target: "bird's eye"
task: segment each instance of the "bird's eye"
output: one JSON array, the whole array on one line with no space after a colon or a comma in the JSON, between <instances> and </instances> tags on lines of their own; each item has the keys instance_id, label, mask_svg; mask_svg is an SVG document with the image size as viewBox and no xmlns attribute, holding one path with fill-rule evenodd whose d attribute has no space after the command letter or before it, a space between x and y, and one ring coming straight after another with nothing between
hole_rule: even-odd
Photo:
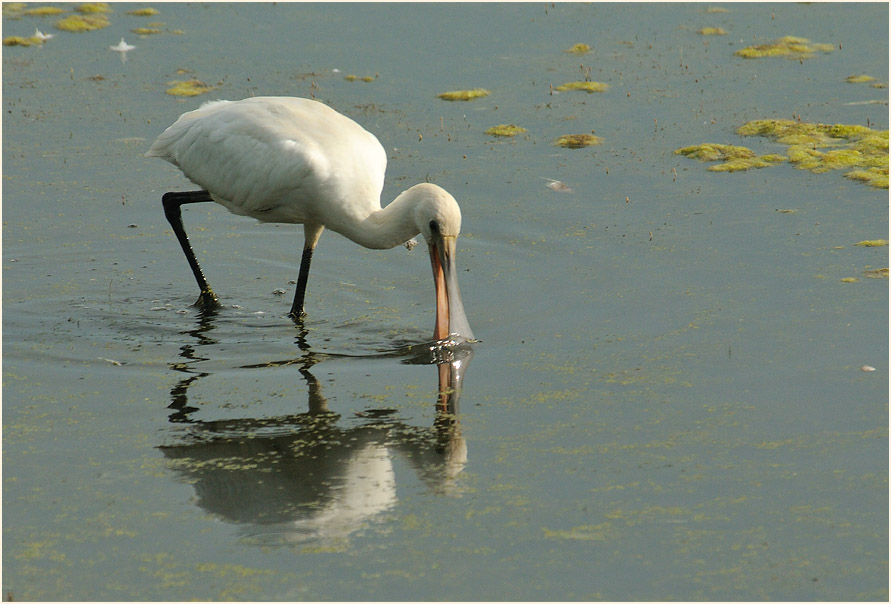
<instances>
[{"instance_id":1,"label":"bird's eye","mask_svg":"<svg viewBox=\"0 0 891 604\"><path fill-rule=\"evenodd\" d=\"M432 234L438 234L440 230L439 227L438 222L435 220L431 220L429 224L430 229Z\"/></svg>"}]
</instances>

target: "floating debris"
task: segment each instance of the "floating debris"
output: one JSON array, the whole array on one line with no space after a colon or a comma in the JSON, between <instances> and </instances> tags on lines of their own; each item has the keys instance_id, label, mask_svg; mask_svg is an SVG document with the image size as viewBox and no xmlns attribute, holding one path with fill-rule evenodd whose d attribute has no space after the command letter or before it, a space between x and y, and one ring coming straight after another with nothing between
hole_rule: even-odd
<instances>
[{"instance_id":1,"label":"floating debris","mask_svg":"<svg viewBox=\"0 0 891 604\"><path fill-rule=\"evenodd\" d=\"M135 9L127 11L126 14L130 15L139 16L153 16L161 13L156 8L147 7L145 8Z\"/></svg>"},{"instance_id":2,"label":"floating debris","mask_svg":"<svg viewBox=\"0 0 891 604\"><path fill-rule=\"evenodd\" d=\"M592 134L570 134L558 137L553 144L561 147L574 149L603 144L603 139Z\"/></svg>"},{"instance_id":3,"label":"floating debris","mask_svg":"<svg viewBox=\"0 0 891 604\"><path fill-rule=\"evenodd\" d=\"M864 365L859 369L864 372L872 372L876 371L876 368L868 365Z\"/></svg>"},{"instance_id":4,"label":"floating debris","mask_svg":"<svg viewBox=\"0 0 891 604\"><path fill-rule=\"evenodd\" d=\"M574 193L573 189L564 183L560 181L544 177L540 177L548 181L545 186L554 191L564 193Z\"/></svg>"},{"instance_id":5,"label":"floating debris","mask_svg":"<svg viewBox=\"0 0 891 604\"><path fill-rule=\"evenodd\" d=\"M878 239L876 240L867 240L861 241L855 244L856 246L867 247L882 247L888 245L888 240Z\"/></svg>"},{"instance_id":6,"label":"floating debris","mask_svg":"<svg viewBox=\"0 0 891 604\"><path fill-rule=\"evenodd\" d=\"M707 36L726 35L727 33L723 28L719 27L704 27L697 31L700 35Z\"/></svg>"},{"instance_id":7,"label":"floating debris","mask_svg":"<svg viewBox=\"0 0 891 604\"><path fill-rule=\"evenodd\" d=\"M527 132L526 128L511 124L501 124L501 125L490 127L484 133L491 136L510 137Z\"/></svg>"},{"instance_id":8,"label":"floating debris","mask_svg":"<svg viewBox=\"0 0 891 604\"><path fill-rule=\"evenodd\" d=\"M492 92L488 90L479 88L478 89L449 91L437 95L438 98L449 101L467 101L488 96Z\"/></svg>"},{"instance_id":9,"label":"floating debris","mask_svg":"<svg viewBox=\"0 0 891 604\"><path fill-rule=\"evenodd\" d=\"M76 11L82 14L96 14L111 13L113 11L108 3L100 2L95 3L87 3L74 7Z\"/></svg>"},{"instance_id":10,"label":"floating debris","mask_svg":"<svg viewBox=\"0 0 891 604\"><path fill-rule=\"evenodd\" d=\"M58 30L73 32L81 32L97 30L110 26L110 23L105 15L101 14L95 15L71 15L56 22L55 26Z\"/></svg>"},{"instance_id":11,"label":"floating debris","mask_svg":"<svg viewBox=\"0 0 891 604\"><path fill-rule=\"evenodd\" d=\"M813 43L806 38L791 36L785 36L771 43L752 46L737 50L734 54L746 59L781 56L793 59L811 58L817 52L829 53L835 50L836 46L832 44L818 43Z\"/></svg>"},{"instance_id":12,"label":"floating debris","mask_svg":"<svg viewBox=\"0 0 891 604\"><path fill-rule=\"evenodd\" d=\"M66 13L65 9L59 7L47 6L39 7L28 9L23 12L24 15L33 16L53 16Z\"/></svg>"},{"instance_id":13,"label":"floating debris","mask_svg":"<svg viewBox=\"0 0 891 604\"><path fill-rule=\"evenodd\" d=\"M169 82L172 86L165 91L167 94L175 96L195 96L209 92L216 88L194 79L186 81L177 81Z\"/></svg>"},{"instance_id":14,"label":"floating debris","mask_svg":"<svg viewBox=\"0 0 891 604\"><path fill-rule=\"evenodd\" d=\"M576 54L581 55L588 53L591 49L590 45L583 43L578 43L567 49L564 52L572 54Z\"/></svg>"},{"instance_id":15,"label":"floating debris","mask_svg":"<svg viewBox=\"0 0 891 604\"><path fill-rule=\"evenodd\" d=\"M564 92L565 91L584 91L589 93L600 92L605 92L609 87L609 85L605 83L589 81L577 81L565 83L555 88L556 91Z\"/></svg>"},{"instance_id":16,"label":"floating debris","mask_svg":"<svg viewBox=\"0 0 891 604\"><path fill-rule=\"evenodd\" d=\"M133 50L137 47L126 43L123 37L122 37L119 43L116 45L107 48L111 51L120 53L122 63L127 61L127 53Z\"/></svg>"}]
</instances>

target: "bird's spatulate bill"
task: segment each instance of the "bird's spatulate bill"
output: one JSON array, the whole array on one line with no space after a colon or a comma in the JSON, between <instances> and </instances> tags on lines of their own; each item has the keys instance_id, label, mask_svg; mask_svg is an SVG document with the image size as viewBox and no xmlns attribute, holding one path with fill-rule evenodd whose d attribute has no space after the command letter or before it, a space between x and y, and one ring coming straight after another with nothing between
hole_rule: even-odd
<instances>
[{"instance_id":1,"label":"bird's spatulate bill","mask_svg":"<svg viewBox=\"0 0 891 604\"><path fill-rule=\"evenodd\" d=\"M436 320L434 332L434 340L440 340L455 338L464 341L470 341L475 339L465 313L458 283L455 259L456 237L445 237L430 246L431 261L433 268L436 292Z\"/></svg>"}]
</instances>

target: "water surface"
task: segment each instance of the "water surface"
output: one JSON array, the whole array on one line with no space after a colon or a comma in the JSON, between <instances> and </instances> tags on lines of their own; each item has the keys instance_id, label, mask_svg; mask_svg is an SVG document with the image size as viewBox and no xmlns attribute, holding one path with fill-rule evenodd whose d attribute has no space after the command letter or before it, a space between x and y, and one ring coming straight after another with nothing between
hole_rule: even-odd
<instances>
[{"instance_id":1,"label":"water surface","mask_svg":"<svg viewBox=\"0 0 891 604\"><path fill-rule=\"evenodd\" d=\"M265 600L888 599L888 281L864 277L864 271L888 266L888 247L856 247L861 240L888 238L887 193L830 173L816 174L784 166L722 175L672 151L701 142L744 144L766 154L782 146L734 134L747 120L777 117L888 128L887 89L845 83L845 77L866 72L888 83L888 8L883 4L726 5L727 13L706 13L707 5L161 4L155 18L126 15L132 5L113 5L106 30L75 34L53 30L53 18L4 16L4 35L56 34L42 48L3 47L3 596L19 600L112 599L252 599ZM301 228L254 223L215 206L190 206L183 217L206 273L225 306L211 315L190 306L198 291L159 205L163 192L190 188L174 167L141 156L164 127L205 100L270 94L313 96L354 118L380 138L390 157L384 202L415 182L434 181L457 197L465 217L458 258L464 304L479 344L444 356L426 348L433 322L433 293L424 249L369 251L328 232L316 252L302 330L286 318L302 245ZM740 60L732 51L786 35L837 45L839 49L804 60ZM203 96L180 100L164 93L170 82L190 77L217 87ZM552 87L588 76L611 85L605 94L553 93ZM575 151L550 144L558 135L593 131L605 142ZM477 87L493 91L485 99L453 104L435 98L442 91ZM499 141L483 131L502 122L523 125L526 135ZM161 34L138 38L130 29L160 20ZM137 48L123 57L106 49L123 37ZM728 35L703 38L697 29L720 25ZM593 47L586 56L563 52L580 41ZM572 193L550 190L550 178L565 183Z\"/></svg>"}]
</instances>

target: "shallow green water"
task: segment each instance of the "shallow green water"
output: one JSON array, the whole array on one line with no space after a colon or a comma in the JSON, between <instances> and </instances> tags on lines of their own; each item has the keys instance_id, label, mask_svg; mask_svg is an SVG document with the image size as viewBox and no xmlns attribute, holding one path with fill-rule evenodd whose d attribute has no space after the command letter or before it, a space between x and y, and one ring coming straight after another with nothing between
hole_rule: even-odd
<instances>
[{"instance_id":1,"label":"shallow green water","mask_svg":"<svg viewBox=\"0 0 891 604\"><path fill-rule=\"evenodd\" d=\"M155 18L125 15L131 6L113 5L110 28L78 35L52 30L53 18L4 16L4 35L57 34L41 48L3 47L3 596L19 600L112 599L518 600L633 599L888 599L888 282L863 272L888 266L888 247L857 247L861 240L888 238L888 193L846 179L839 173L814 174L785 165L721 175L672 151L701 142L743 144L768 154L782 146L734 134L748 120L774 117L888 128L887 90L843 81L860 72L888 80L887 5L726 5L728 13L705 13L707 5L159 5ZM208 278L226 306L207 317L191 307L196 287L159 206L161 193L190 187L174 168L141 155L167 125L205 100L268 94L315 96L357 120L379 137L391 156L384 198L426 178L448 189L460 201L465 220L458 258L464 302L479 345L456 353L457 374L443 377L425 343L432 325L433 294L424 250L364 251L335 234L324 235L314 261L302 332L286 317L302 245L300 228L253 223L212 206L188 208L184 217ZM734 50L788 34L842 47L806 60L736 58ZM218 87L204 96L180 100L163 93L170 81L192 77ZM574 151L550 145L556 136L594 131L604 144ZM551 93L551 88L587 76L611 85L605 93ZM493 91L485 99L453 104L435 98L442 91L478 87ZM527 134L500 141L482 133L503 122L522 125ZM139 39L129 29L160 20L165 33ZM458 374L464 386L446 402L436 393ZM136 47L126 59L106 49L123 36ZM728 35L706 38L695 32L706 24L722 26ZM580 41L593 47L584 57L562 52ZM549 189L551 179L566 183L572 193Z\"/></svg>"}]
</instances>

